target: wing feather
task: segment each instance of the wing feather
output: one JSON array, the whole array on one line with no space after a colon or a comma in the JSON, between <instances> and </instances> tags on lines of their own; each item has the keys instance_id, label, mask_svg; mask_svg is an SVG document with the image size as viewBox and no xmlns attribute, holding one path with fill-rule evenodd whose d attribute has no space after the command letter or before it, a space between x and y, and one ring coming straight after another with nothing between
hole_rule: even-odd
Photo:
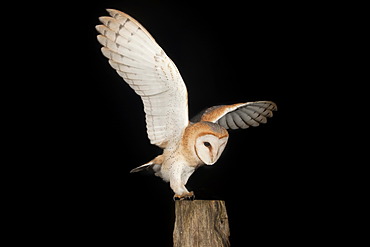
<instances>
[{"instance_id":1,"label":"wing feather","mask_svg":"<svg viewBox=\"0 0 370 247\"><path fill-rule=\"evenodd\" d=\"M239 111L238 114L244 121L248 127L251 126L255 126L256 124L256 123L248 114L243 112L244 111Z\"/></svg>"},{"instance_id":2,"label":"wing feather","mask_svg":"<svg viewBox=\"0 0 370 247\"><path fill-rule=\"evenodd\" d=\"M240 115L234 112L230 114L232 117L235 123L238 127L239 128L243 129L248 128L248 126L244 121Z\"/></svg>"},{"instance_id":3,"label":"wing feather","mask_svg":"<svg viewBox=\"0 0 370 247\"><path fill-rule=\"evenodd\" d=\"M214 106L206 109L200 118L200 121L208 121L220 124L222 126L227 129L245 129L251 126L255 127L267 122L267 118L273 116L272 112L277 110L276 104L270 101L258 101L254 102L242 103L237 104L229 105Z\"/></svg>"},{"instance_id":4,"label":"wing feather","mask_svg":"<svg viewBox=\"0 0 370 247\"><path fill-rule=\"evenodd\" d=\"M217 122L222 126L223 126L227 129L229 129L228 124L226 122L226 118L222 118Z\"/></svg>"},{"instance_id":5,"label":"wing feather","mask_svg":"<svg viewBox=\"0 0 370 247\"><path fill-rule=\"evenodd\" d=\"M232 129L238 129L238 127L235 123L233 118L231 114L227 114L229 115L226 115L226 118L227 126Z\"/></svg>"},{"instance_id":6,"label":"wing feather","mask_svg":"<svg viewBox=\"0 0 370 247\"><path fill-rule=\"evenodd\" d=\"M248 109L248 107L243 107L239 109L236 111L239 115L240 111L241 111L245 113L258 123L265 123L267 122L267 119L259 113L251 109ZM256 125L258 126L260 124Z\"/></svg>"},{"instance_id":7,"label":"wing feather","mask_svg":"<svg viewBox=\"0 0 370 247\"><path fill-rule=\"evenodd\" d=\"M106 37L110 40L114 41L117 45L120 45L128 48L129 49L138 51L138 54L145 56L145 54L150 54L155 55L156 52L152 48L148 47L146 43L136 41L124 36L119 35L119 31L116 32L112 30L108 27L103 25L99 25L95 27L102 35L102 36ZM130 34L126 34L130 36L132 35Z\"/></svg>"},{"instance_id":8,"label":"wing feather","mask_svg":"<svg viewBox=\"0 0 370 247\"><path fill-rule=\"evenodd\" d=\"M133 18L122 12L112 9L108 9L110 16L100 17L99 19L103 25L96 26L97 31L100 33L97 38L102 45L102 54L109 59L109 63L125 81L142 99L146 116L147 133L151 143L164 148L170 140L175 140L181 136L183 130L188 124L188 116L187 93L185 84L176 66L156 42L146 29Z\"/></svg>"}]
</instances>

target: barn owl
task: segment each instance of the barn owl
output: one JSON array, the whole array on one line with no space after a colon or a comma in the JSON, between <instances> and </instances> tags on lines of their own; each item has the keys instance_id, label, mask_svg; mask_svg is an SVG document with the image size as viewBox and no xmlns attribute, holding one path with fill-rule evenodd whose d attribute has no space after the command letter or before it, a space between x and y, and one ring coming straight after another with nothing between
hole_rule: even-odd
<instances>
[{"instance_id":1,"label":"barn owl","mask_svg":"<svg viewBox=\"0 0 370 247\"><path fill-rule=\"evenodd\" d=\"M144 106L146 121L147 134L151 144L156 145L163 149L163 153L147 163L131 170L132 173L147 169L153 169L155 174L170 184L175 199L185 199L194 198L194 193L188 191L185 186L189 178L197 168L203 165L213 165L219 158L227 144L229 135L227 129L245 129L251 126L257 126L262 123L266 123L267 117L272 117L272 111L277 110L276 104L270 101L261 101L214 106L203 111L189 121L188 114L188 96L186 86L176 66L145 28L133 18L125 13L112 9L108 9L109 16L100 17L101 25L97 25L96 29L100 34L97 38L102 46L101 50L104 56L109 59L109 63L130 87L140 96Z\"/></svg>"}]
</instances>

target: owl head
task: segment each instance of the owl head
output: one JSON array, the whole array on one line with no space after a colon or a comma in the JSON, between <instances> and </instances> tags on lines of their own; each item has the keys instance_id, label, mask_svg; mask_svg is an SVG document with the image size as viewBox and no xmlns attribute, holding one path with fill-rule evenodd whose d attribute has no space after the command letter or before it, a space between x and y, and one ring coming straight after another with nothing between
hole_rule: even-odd
<instances>
[{"instance_id":1,"label":"owl head","mask_svg":"<svg viewBox=\"0 0 370 247\"><path fill-rule=\"evenodd\" d=\"M187 143L185 144L191 153L198 159L197 163L209 165L213 165L219 158L224 150L228 140L229 135L226 129L218 124L209 122L202 121L204 122L199 122L189 125L185 132L183 140Z\"/></svg>"}]
</instances>

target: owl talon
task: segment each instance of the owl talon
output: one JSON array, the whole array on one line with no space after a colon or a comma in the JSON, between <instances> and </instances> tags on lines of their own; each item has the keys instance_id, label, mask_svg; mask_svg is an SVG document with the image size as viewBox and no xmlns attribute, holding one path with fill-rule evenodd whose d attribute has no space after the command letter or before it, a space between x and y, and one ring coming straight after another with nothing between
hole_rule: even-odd
<instances>
[{"instance_id":1,"label":"owl talon","mask_svg":"<svg viewBox=\"0 0 370 247\"><path fill-rule=\"evenodd\" d=\"M175 200L173 201L180 200L189 200L193 201L195 198L194 192L190 191L192 192L184 193L181 195L175 194L173 198Z\"/></svg>"}]
</instances>

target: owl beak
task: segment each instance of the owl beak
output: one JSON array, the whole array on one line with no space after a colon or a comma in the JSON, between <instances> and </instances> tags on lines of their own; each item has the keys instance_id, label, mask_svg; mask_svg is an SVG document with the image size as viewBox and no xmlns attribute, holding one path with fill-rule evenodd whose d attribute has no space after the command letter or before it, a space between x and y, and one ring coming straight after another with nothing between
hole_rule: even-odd
<instances>
[{"instance_id":1,"label":"owl beak","mask_svg":"<svg viewBox=\"0 0 370 247\"><path fill-rule=\"evenodd\" d=\"M213 152L211 154L211 158L210 162L205 162L206 165L214 165L218 159L219 158L218 153L218 151Z\"/></svg>"},{"instance_id":2,"label":"owl beak","mask_svg":"<svg viewBox=\"0 0 370 247\"><path fill-rule=\"evenodd\" d=\"M206 161L203 162L207 165L213 165L215 164L217 160L217 155L216 157L215 152L213 149L212 152L210 154L210 159Z\"/></svg>"},{"instance_id":3,"label":"owl beak","mask_svg":"<svg viewBox=\"0 0 370 247\"><path fill-rule=\"evenodd\" d=\"M211 165L215 164L221 155L227 143L228 139L228 137L226 137L219 140L219 148L215 149L212 150L211 155L211 162L206 163L206 165Z\"/></svg>"}]
</instances>

